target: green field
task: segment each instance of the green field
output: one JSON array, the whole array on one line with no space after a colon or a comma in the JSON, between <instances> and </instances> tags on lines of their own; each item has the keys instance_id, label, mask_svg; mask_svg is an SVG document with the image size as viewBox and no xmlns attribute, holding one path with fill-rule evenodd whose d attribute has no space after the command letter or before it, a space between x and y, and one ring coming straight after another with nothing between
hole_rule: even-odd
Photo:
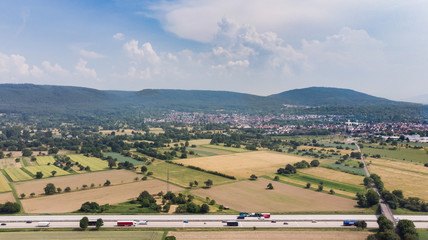
<instances>
[{"instance_id":1,"label":"green field","mask_svg":"<svg viewBox=\"0 0 428 240\"><path fill-rule=\"evenodd\" d=\"M328 165L323 165L321 166L327 168L344 172L357 175L365 176L365 172L363 168L355 168L339 164L326 164Z\"/></svg>"},{"instance_id":2,"label":"green field","mask_svg":"<svg viewBox=\"0 0 428 240\"><path fill-rule=\"evenodd\" d=\"M88 157L81 155L68 155L71 159L72 161L77 162L85 167L88 166L90 167L91 171L95 171L104 170L108 169L108 165L107 161L104 161L100 159L93 157Z\"/></svg>"},{"instance_id":3,"label":"green field","mask_svg":"<svg viewBox=\"0 0 428 240\"><path fill-rule=\"evenodd\" d=\"M193 151L198 154L198 155L202 157L207 156L213 156L218 155L218 154L211 152L210 152L204 149L202 151L201 148L190 148L187 150L192 151Z\"/></svg>"},{"instance_id":4,"label":"green field","mask_svg":"<svg viewBox=\"0 0 428 240\"><path fill-rule=\"evenodd\" d=\"M112 152L107 152L103 154L106 157L111 156L112 158L116 158L118 162L123 162L127 161L135 165L140 165L145 163L141 161L138 161L130 157L127 157L122 155L118 153ZM92 167L91 168L92 170Z\"/></svg>"},{"instance_id":5,"label":"green field","mask_svg":"<svg viewBox=\"0 0 428 240\"><path fill-rule=\"evenodd\" d=\"M363 146L365 147L361 149L362 152L369 155L369 156L377 154L381 155L381 158L390 159L403 160L412 162L427 163L428 163L428 157L427 150L421 149L420 150L401 148L397 148L397 150L389 150L390 146L383 149L374 148L370 148L366 145Z\"/></svg>"},{"instance_id":6,"label":"green field","mask_svg":"<svg viewBox=\"0 0 428 240\"><path fill-rule=\"evenodd\" d=\"M1 239L16 240L26 240L30 239L35 240L55 239L76 240L86 239L97 240L116 239L139 240L161 240L164 233L163 231L40 231L36 232L1 232Z\"/></svg>"},{"instance_id":7,"label":"green field","mask_svg":"<svg viewBox=\"0 0 428 240\"><path fill-rule=\"evenodd\" d=\"M39 165L48 165L49 163L52 164L56 161L55 160L53 156L36 156L37 160L36 160Z\"/></svg>"},{"instance_id":8,"label":"green field","mask_svg":"<svg viewBox=\"0 0 428 240\"><path fill-rule=\"evenodd\" d=\"M6 174L10 177L11 180L15 182L16 181L21 181L30 180L33 178L22 170L23 169L17 168L8 168L10 169L5 169Z\"/></svg>"},{"instance_id":9,"label":"green field","mask_svg":"<svg viewBox=\"0 0 428 240\"><path fill-rule=\"evenodd\" d=\"M200 145L200 148L203 148L217 150L223 151L231 153L238 153L246 152L250 151L243 148L226 147L221 145L217 145L207 144L205 145Z\"/></svg>"},{"instance_id":10,"label":"green field","mask_svg":"<svg viewBox=\"0 0 428 240\"><path fill-rule=\"evenodd\" d=\"M419 230L421 229L417 230L417 231L419 234L419 239L422 240L428 240L428 230Z\"/></svg>"},{"instance_id":11,"label":"green field","mask_svg":"<svg viewBox=\"0 0 428 240\"><path fill-rule=\"evenodd\" d=\"M148 166L148 171L153 172L153 176L160 179L167 180L167 172L169 169L169 176L170 182L175 183L181 186L185 187L189 187L189 182L198 181L200 187L204 185L203 182L209 179L211 179L215 185L231 182L234 181L229 179L215 175L187 168L188 167L179 166L174 164L170 164L165 162L156 162Z\"/></svg>"},{"instance_id":12,"label":"green field","mask_svg":"<svg viewBox=\"0 0 428 240\"><path fill-rule=\"evenodd\" d=\"M58 172L54 175L56 176L60 176L65 175L71 174L70 173L53 165L44 165L40 166L33 166L25 167L24 169L31 173L31 174L36 175L38 171L43 173L43 178L51 177L52 175L51 171L55 171Z\"/></svg>"},{"instance_id":13,"label":"green field","mask_svg":"<svg viewBox=\"0 0 428 240\"><path fill-rule=\"evenodd\" d=\"M6 181L6 177L4 177L0 172L0 192L7 192L11 191L11 189L9 185L7 179Z\"/></svg>"},{"instance_id":14,"label":"green field","mask_svg":"<svg viewBox=\"0 0 428 240\"><path fill-rule=\"evenodd\" d=\"M314 186L315 186L319 185L322 180L324 188L325 189L331 188L349 192L356 193L363 190L363 187L362 187L355 185L348 184L331 181L320 178L313 176L301 173L297 173L299 174L282 175L287 177L288 178L298 180L303 182L310 183Z\"/></svg>"}]
</instances>

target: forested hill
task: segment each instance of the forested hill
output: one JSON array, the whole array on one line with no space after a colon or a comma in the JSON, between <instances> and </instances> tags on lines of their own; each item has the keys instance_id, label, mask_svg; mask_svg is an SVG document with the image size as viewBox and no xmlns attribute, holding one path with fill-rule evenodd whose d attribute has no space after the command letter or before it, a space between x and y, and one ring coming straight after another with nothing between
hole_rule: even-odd
<instances>
[{"instance_id":1,"label":"forested hill","mask_svg":"<svg viewBox=\"0 0 428 240\"><path fill-rule=\"evenodd\" d=\"M269 98L279 100L284 103L289 104L295 105L314 106L334 106L341 105L345 106L352 105L365 105L394 104L398 103L387 99L386 99L373 96L363 93L348 89L333 88L319 87L309 87L311 88L297 89L283 92L278 94L270 95Z\"/></svg>"},{"instance_id":2,"label":"forested hill","mask_svg":"<svg viewBox=\"0 0 428 240\"><path fill-rule=\"evenodd\" d=\"M222 91L192 90L177 90L147 89L139 91L109 91L78 87L23 84L0 84L0 113L48 114L52 116L56 114L71 115L103 115L108 116L112 115L137 114L145 112L167 111L171 110L184 111L221 112L266 113L328 114L353 115L361 119L388 120L394 120L403 118L417 118L424 114L422 105L418 104L397 102L346 89L326 88L315 88L297 89L266 97L242 93ZM301 108L287 108L283 104L304 106Z\"/></svg>"}]
</instances>

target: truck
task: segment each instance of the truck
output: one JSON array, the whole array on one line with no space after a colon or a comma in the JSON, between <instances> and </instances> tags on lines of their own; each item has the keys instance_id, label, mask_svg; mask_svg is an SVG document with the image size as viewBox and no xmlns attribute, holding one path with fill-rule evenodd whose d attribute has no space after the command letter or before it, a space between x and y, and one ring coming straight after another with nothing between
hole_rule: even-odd
<instances>
[{"instance_id":1,"label":"truck","mask_svg":"<svg viewBox=\"0 0 428 240\"><path fill-rule=\"evenodd\" d=\"M37 225L37 227L49 227L50 226L50 222L38 222Z\"/></svg>"},{"instance_id":2,"label":"truck","mask_svg":"<svg viewBox=\"0 0 428 240\"><path fill-rule=\"evenodd\" d=\"M345 220L344 222L343 220L343 225L346 226L356 226L354 225L358 222L354 220Z\"/></svg>"},{"instance_id":3,"label":"truck","mask_svg":"<svg viewBox=\"0 0 428 240\"><path fill-rule=\"evenodd\" d=\"M134 221L117 221L117 226L136 226L136 222Z\"/></svg>"},{"instance_id":4,"label":"truck","mask_svg":"<svg viewBox=\"0 0 428 240\"><path fill-rule=\"evenodd\" d=\"M261 216L265 218L270 218L271 214L270 216L270 213L261 213Z\"/></svg>"},{"instance_id":5,"label":"truck","mask_svg":"<svg viewBox=\"0 0 428 240\"><path fill-rule=\"evenodd\" d=\"M236 221L227 221L226 225L229 226L239 226L239 223Z\"/></svg>"},{"instance_id":6,"label":"truck","mask_svg":"<svg viewBox=\"0 0 428 240\"><path fill-rule=\"evenodd\" d=\"M95 220L89 220L88 222L88 226L96 226L96 222L98 221Z\"/></svg>"}]
</instances>

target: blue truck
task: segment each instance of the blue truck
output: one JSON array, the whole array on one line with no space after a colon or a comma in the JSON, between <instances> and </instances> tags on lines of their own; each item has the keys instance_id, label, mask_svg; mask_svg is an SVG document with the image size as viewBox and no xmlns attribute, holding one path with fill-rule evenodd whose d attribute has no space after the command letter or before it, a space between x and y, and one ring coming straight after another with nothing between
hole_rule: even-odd
<instances>
[{"instance_id":1,"label":"blue truck","mask_svg":"<svg viewBox=\"0 0 428 240\"><path fill-rule=\"evenodd\" d=\"M240 224L236 221L228 221L227 224L227 226L237 226Z\"/></svg>"},{"instance_id":2,"label":"blue truck","mask_svg":"<svg viewBox=\"0 0 428 240\"><path fill-rule=\"evenodd\" d=\"M345 220L347 221L343 221L343 225L346 226L355 226L357 222L358 221L352 220Z\"/></svg>"}]
</instances>

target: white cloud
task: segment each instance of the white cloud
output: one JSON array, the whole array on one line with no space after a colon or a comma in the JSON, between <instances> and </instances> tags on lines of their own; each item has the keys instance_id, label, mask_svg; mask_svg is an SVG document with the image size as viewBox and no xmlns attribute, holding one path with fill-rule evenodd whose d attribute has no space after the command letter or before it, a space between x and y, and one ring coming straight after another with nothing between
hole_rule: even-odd
<instances>
[{"instance_id":1,"label":"white cloud","mask_svg":"<svg viewBox=\"0 0 428 240\"><path fill-rule=\"evenodd\" d=\"M117 33L113 35L113 38L119 40L124 40L125 38L124 39L124 34L122 33Z\"/></svg>"},{"instance_id":2,"label":"white cloud","mask_svg":"<svg viewBox=\"0 0 428 240\"><path fill-rule=\"evenodd\" d=\"M123 47L126 52L128 56L137 59L143 59L152 64L157 64L160 60L160 59L158 55L153 49L150 43L148 42L142 44L140 49L139 45L138 47L139 43L137 40L132 40L126 43L125 43Z\"/></svg>"},{"instance_id":3,"label":"white cloud","mask_svg":"<svg viewBox=\"0 0 428 240\"><path fill-rule=\"evenodd\" d=\"M240 60L236 61L229 61L227 65L231 67L248 67L249 65L249 61L247 60Z\"/></svg>"},{"instance_id":4,"label":"white cloud","mask_svg":"<svg viewBox=\"0 0 428 240\"><path fill-rule=\"evenodd\" d=\"M79 53L82 57L94 59L104 58L105 56L101 54L97 53L93 51L89 51L82 49L79 52Z\"/></svg>"},{"instance_id":5,"label":"white cloud","mask_svg":"<svg viewBox=\"0 0 428 240\"><path fill-rule=\"evenodd\" d=\"M23 56L15 54L8 55L6 54L0 53L0 76L9 80L22 79L26 77L40 77L43 75L43 71L39 67L35 66L30 67L26 62L26 58Z\"/></svg>"},{"instance_id":6,"label":"white cloud","mask_svg":"<svg viewBox=\"0 0 428 240\"><path fill-rule=\"evenodd\" d=\"M80 75L86 78L98 79L97 76L97 74L95 70L87 67L87 64L88 62L82 59L81 58L77 64L76 63L75 69L78 75Z\"/></svg>"},{"instance_id":7,"label":"white cloud","mask_svg":"<svg viewBox=\"0 0 428 240\"><path fill-rule=\"evenodd\" d=\"M43 67L47 72L52 73L58 75L65 76L69 74L69 72L61 67L59 64L51 65L52 64L48 61L43 61L42 64Z\"/></svg>"}]
</instances>

